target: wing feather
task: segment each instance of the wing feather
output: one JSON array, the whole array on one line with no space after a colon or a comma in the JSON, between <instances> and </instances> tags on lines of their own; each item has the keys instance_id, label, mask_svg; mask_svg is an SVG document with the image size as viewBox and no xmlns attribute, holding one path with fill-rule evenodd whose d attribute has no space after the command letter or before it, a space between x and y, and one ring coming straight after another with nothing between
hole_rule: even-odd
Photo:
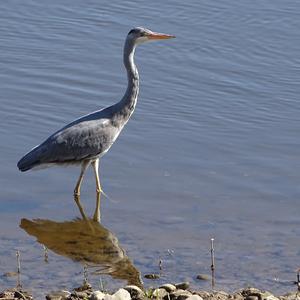
<instances>
[{"instance_id":1,"label":"wing feather","mask_svg":"<svg viewBox=\"0 0 300 300\"><path fill-rule=\"evenodd\" d=\"M108 150L115 140L118 133L117 128L112 125L109 119L102 119L100 120L90 120L81 122L57 132L42 144L43 153L40 158L42 163L57 162L79 161L83 159L90 158L100 155Z\"/></svg>"},{"instance_id":2,"label":"wing feather","mask_svg":"<svg viewBox=\"0 0 300 300\"><path fill-rule=\"evenodd\" d=\"M115 106L111 106L102 110L89 114L78 119L67 125L60 130L56 132L41 144L35 147L18 162L18 166L21 171L25 171L43 164L62 163L74 163L79 162L82 160L100 156L106 152L111 146L118 136L122 128L122 123L118 122L115 122L113 117L115 110Z\"/></svg>"}]
</instances>

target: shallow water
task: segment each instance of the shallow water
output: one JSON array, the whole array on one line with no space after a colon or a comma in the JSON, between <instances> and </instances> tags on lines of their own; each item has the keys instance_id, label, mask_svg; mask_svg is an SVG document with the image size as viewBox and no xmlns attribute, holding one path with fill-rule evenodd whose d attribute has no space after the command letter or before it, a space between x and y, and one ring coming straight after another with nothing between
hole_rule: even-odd
<instances>
[{"instance_id":1,"label":"shallow water","mask_svg":"<svg viewBox=\"0 0 300 300\"><path fill-rule=\"evenodd\" d=\"M109 199L102 198L102 224L119 242L135 269L143 274L159 272L159 259L163 262L162 282L190 280L195 287L209 288L211 283L195 281L195 276L200 273L210 274L209 246L211 237L215 238L217 288L231 290L250 284L280 293L291 289L300 255L299 121L300 23L300 3L296 1L195 1L113 1L12 1L0 1L0 104L1 167L0 172L0 274L15 270L15 250L21 250L22 284L41 297L39 289L69 288L79 285L83 279L82 263L49 249L49 261L45 264L42 245L36 242L37 237L28 234L18 226L23 218L30 220L38 218L60 223L70 221L80 215L73 202L72 193L79 172L78 168L56 168L22 174L16 168L17 161L26 152L53 132L79 116L111 104L121 99L126 86L126 79L121 57L124 38L131 27L140 25L159 31L177 35L177 39L140 46L136 54L141 80L140 96L135 113L116 143L101 161L101 178L103 187ZM94 179L90 171L82 188L82 201L90 215L95 205ZM101 277L108 287L115 288L125 283L123 278ZM13 286L17 278L0 277L0 287ZM99 285L100 276L91 272L89 279L95 286ZM104 274L110 269L102 263ZM154 283L144 278L146 286Z\"/></svg>"}]
</instances>

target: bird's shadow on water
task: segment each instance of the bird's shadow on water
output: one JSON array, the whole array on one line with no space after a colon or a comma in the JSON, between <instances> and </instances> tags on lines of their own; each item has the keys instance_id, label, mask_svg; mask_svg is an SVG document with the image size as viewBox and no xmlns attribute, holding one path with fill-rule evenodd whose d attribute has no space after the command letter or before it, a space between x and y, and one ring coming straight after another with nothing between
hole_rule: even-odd
<instances>
[{"instance_id":1,"label":"bird's shadow on water","mask_svg":"<svg viewBox=\"0 0 300 300\"><path fill-rule=\"evenodd\" d=\"M99 223L89 219L78 219L70 221L58 222L50 220L34 219L36 220L21 219L20 227L30 235L36 237L37 241L57 254L61 255L87 266L88 270L94 274L107 274L116 279L126 280L129 284L133 284L142 287L142 282L140 273L130 260L121 246L116 236L106 228Z\"/></svg>"}]
</instances>

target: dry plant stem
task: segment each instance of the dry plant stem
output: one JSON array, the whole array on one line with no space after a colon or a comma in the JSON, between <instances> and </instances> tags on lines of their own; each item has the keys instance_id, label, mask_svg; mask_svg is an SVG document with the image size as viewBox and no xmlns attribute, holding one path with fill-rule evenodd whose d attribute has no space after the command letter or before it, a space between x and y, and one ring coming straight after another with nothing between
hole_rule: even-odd
<instances>
[{"instance_id":1,"label":"dry plant stem","mask_svg":"<svg viewBox=\"0 0 300 300\"><path fill-rule=\"evenodd\" d=\"M162 259L160 259L159 262L159 270L162 271Z\"/></svg>"},{"instance_id":2,"label":"dry plant stem","mask_svg":"<svg viewBox=\"0 0 300 300\"><path fill-rule=\"evenodd\" d=\"M84 277L83 284L85 287L88 283L88 270L86 265L84 265L83 270L83 275Z\"/></svg>"},{"instance_id":3,"label":"dry plant stem","mask_svg":"<svg viewBox=\"0 0 300 300\"><path fill-rule=\"evenodd\" d=\"M214 288L215 284L215 265L214 250L214 238L211 238L211 268L212 276L212 280L211 285L212 283L212 289Z\"/></svg>"},{"instance_id":4,"label":"dry plant stem","mask_svg":"<svg viewBox=\"0 0 300 300\"><path fill-rule=\"evenodd\" d=\"M44 262L47 263L48 263L48 248L47 247L43 245L44 255Z\"/></svg>"},{"instance_id":5,"label":"dry plant stem","mask_svg":"<svg viewBox=\"0 0 300 300\"><path fill-rule=\"evenodd\" d=\"M21 271L20 258L20 254L19 250L16 251L17 263L17 287L18 289L22 287L20 277Z\"/></svg>"},{"instance_id":6,"label":"dry plant stem","mask_svg":"<svg viewBox=\"0 0 300 300\"><path fill-rule=\"evenodd\" d=\"M100 291L104 292L104 286L103 283L102 278L100 275Z\"/></svg>"}]
</instances>

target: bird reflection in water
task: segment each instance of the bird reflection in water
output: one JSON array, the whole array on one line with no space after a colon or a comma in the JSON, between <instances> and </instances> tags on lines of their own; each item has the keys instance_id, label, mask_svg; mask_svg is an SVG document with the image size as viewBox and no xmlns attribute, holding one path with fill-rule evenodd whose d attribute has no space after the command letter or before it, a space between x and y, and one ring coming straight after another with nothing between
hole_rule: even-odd
<instances>
[{"instance_id":1,"label":"bird reflection in water","mask_svg":"<svg viewBox=\"0 0 300 300\"><path fill-rule=\"evenodd\" d=\"M34 220L22 219L20 227L25 230L28 234L36 237L38 242L45 246L57 254L62 255L87 266L88 270L95 274L108 274L116 279L126 280L129 284L133 284L142 287L142 283L140 273L129 259L125 252L119 244L117 237L99 223L86 218L82 220L78 219L71 221L60 222L38 219Z\"/></svg>"},{"instance_id":2,"label":"bird reflection in water","mask_svg":"<svg viewBox=\"0 0 300 300\"><path fill-rule=\"evenodd\" d=\"M100 194L102 193L97 193L96 198L96 206L93 217L93 221L97 222L101 222L101 218L100 203ZM88 219L84 210L83 206L80 201L80 195L74 195L74 199L76 204L83 219L90 222L92 221ZM107 198L107 195L102 191L102 192Z\"/></svg>"}]
</instances>

